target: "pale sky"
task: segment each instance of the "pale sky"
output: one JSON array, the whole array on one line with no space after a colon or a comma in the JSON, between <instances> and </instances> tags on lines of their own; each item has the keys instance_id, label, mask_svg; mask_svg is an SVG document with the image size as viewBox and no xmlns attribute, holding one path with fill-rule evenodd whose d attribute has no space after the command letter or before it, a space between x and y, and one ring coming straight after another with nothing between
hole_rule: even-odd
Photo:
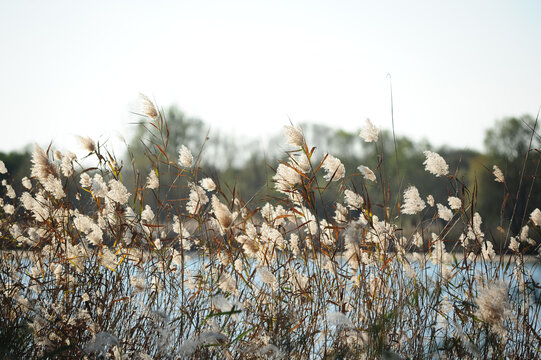
<instances>
[{"instance_id":1,"label":"pale sky","mask_svg":"<svg viewBox=\"0 0 541 360\"><path fill-rule=\"evenodd\" d=\"M240 136L265 136L279 131L290 122L316 122L352 130L362 127L366 118L382 129L391 129L388 72L392 75L396 132L418 140L425 138L435 145L447 144L455 147L481 149L485 131L495 120L508 116L535 115L541 103L541 1L255 1L27 1L0 1L0 120L3 131L0 151L14 150L34 142L72 150L77 143L73 135L90 136L97 140L116 139L119 134L130 137L139 92L144 93L163 107L176 103L187 115L199 117L211 125L213 131L223 131Z\"/></svg>"}]
</instances>

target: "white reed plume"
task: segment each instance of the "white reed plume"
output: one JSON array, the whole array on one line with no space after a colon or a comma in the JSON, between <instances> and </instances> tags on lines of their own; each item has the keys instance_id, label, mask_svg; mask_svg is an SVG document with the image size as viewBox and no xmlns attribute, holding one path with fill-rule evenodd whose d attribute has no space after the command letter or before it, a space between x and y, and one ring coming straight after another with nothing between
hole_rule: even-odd
<instances>
[{"instance_id":1,"label":"white reed plume","mask_svg":"<svg viewBox=\"0 0 541 360\"><path fill-rule=\"evenodd\" d=\"M157 118L159 114L153 102L145 95L141 93L139 95L140 99L141 113L150 118L155 119Z\"/></svg>"},{"instance_id":2,"label":"white reed plume","mask_svg":"<svg viewBox=\"0 0 541 360\"><path fill-rule=\"evenodd\" d=\"M154 169L151 169L148 176L147 177L145 187L149 189L155 189L159 188L159 180Z\"/></svg>"},{"instance_id":3,"label":"white reed plume","mask_svg":"<svg viewBox=\"0 0 541 360\"><path fill-rule=\"evenodd\" d=\"M8 215L12 215L15 211L15 207L13 205L9 204L5 204L3 207L4 212Z\"/></svg>"},{"instance_id":4,"label":"white reed plume","mask_svg":"<svg viewBox=\"0 0 541 360\"><path fill-rule=\"evenodd\" d=\"M349 209L360 209L364 202L363 198L357 193L354 192L348 189L347 188L344 192L344 200L346 204Z\"/></svg>"},{"instance_id":5,"label":"white reed plume","mask_svg":"<svg viewBox=\"0 0 541 360\"><path fill-rule=\"evenodd\" d=\"M47 155L43 149L39 145L35 144L33 153L31 162L32 161L33 165L31 169L31 175L39 180L42 184L48 181L49 175L53 175L56 179L58 176L58 172L49 159Z\"/></svg>"},{"instance_id":6,"label":"white reed plume","mask_svg":"<svg viewBox=\"0 0 541 360\"><path fill-rule=\"evenodd\" d=\"M80 175L80 185L84 188L90 188L92 184L92 180L90 176L85 172Z\"/></svg>"},{"instance_id":7,"label":"white reed plume","mask_svg":"<svg viewBox=\"0 0 541 360\"><path fill-rule=\"evenodd\" d=\"M462 205L462 202L460 198L451 196L448 198L448 202L451 209L456 210L460 209Z\"/></svg>"},{"instance_id":8,"label":"white reed plume","mask_svg":"<svg viewBox=\"0 0 541 360\"><path fill-rule=\"evenodd\" d=\"M134 293L142 293L146 290L146 286L145 279L141 277L136 276L132 276L130 279L130 284L133 289Z\"/></svg>"},{"instance_id":9,"label":"white reed plume","mask_svg":"<svg viewBox=\"0 0 541 360\"><path fill-rule=\"evenodd\" d=\"M212 179L210 178L205 178L199 181L202 188L209 192L216 190L216 185Z\"/></svg>"},{"instance_id":10,"label":"white reed plume","mask_svg":"<svg viewBox=\"0 0 541 360\"><path fill-rule=\"evenodd\" d=\"M127 203L131 194L127 191L126 187L119 181L112 178L109 182L109 190L107 194L108 198L109 198L118 203L121 205L123 205Z\"/></svg>"},{"instance_id":11,"label":"white reed plume","mask_svg":"<svg viewBox=\"0 0 541 360\"><path fill-rule=\"evenodd\" d=\"M25 177L22 178L21 182L24 188L28 190L30 190L32 188L32 184L29 178L25 176Z\"/></svg>"},{"instance_id":12,"label":"white reed plume","mask_svg":"<svg viewBox=\"0 0 541 360\"><path fill-rule=\"evenodd\" d=\"M2 179L2 184L6 189L6 196L10 198L10 199L14 199L16 196L16 194L13 188L10 184L9 185L5 179L3 181Z\"/></svg>"},{"instance_id":13,"label":"white reed plume","mask_svg":"<svg viewBox=\"0 0 541 360\"><path fill-rule=\"evenodd\" d=\"M144 222L149 223L150 223L153 221L155 216L154 213L149 205L146 205L144 210L143 210L141 214L141 218Z\"/></svg>"},{"instance_id":14,"label":"white reed plume","mask_svg":"<svg viewBox=\"0 0 541 360\"><path fill-rule=\"evenodd\" d=\"M500 168L496 165L494 165L493 168L493 174L495 177L495 181L497 182L504 183L505 179L504 180L504 176Z\"/></svg>"},{"instance_id":15,"label":"white reed plume","mask_svg":"<svg viewBox=\"0 0 541 360\"><path fill-rule=\"evenodd\" d=\"M295 146L302 147L304 143L304 137L302 133L302 129L298 126L295 127L287 125L285 126L284 127L284 133L286 137L289 144Z\"/></svg>"},{"instance_id":16,"label":"white reed plume","mask_svg":"<svg viewBox=\"0 0 541 360\"><path fill-rule=\"evenodd\" d=\"M189 201L186 205L186 209L190 214L194 214L198 210L209 202L209 199L205 192L205 191L202 187L198 186L194 183L190 182L188 185L190 189L189 197Z\"/></svg>"},{"instance_id":17,"label":"white reed plume","mask_svg":"<svg viewBox=\"0 0 541 360\"><path fill-rule=\"evenodd\" d=\"M20 197L21 202L24 208L28 210L33 212L34 218L38 221L43 221L48 218L49 214L49 209L46 205L46 201L39 201L34 198L30 193L24 192Z\"/></svg>"},{"instance_id":18,"label":"white reed plume","mask_svg":"<svg viewBox=\"0 0 541 360\"><path fill-rule=\"evenodd\" d=\"M215 345L226 344L229 340L227 336L219 332L210 331L206 331L206 332L201 333L198 340L199 340L199 344L204 345Z\"/></svg>"},{"instance_id":19,"label":"white reed plume","mask_svg":"<svg viewBox=\"0 0 541 360\"><path fill-rule=\"evenodd\" d=\"M227 293L236 294L238 293L238 288L237 283L233 277L232 277L228 274L224 272L220 275L219 288L223 291Z\"/></svg>"},{"instance_id":20,"label":"white reed plume","mask_svg":"<svg viewBox=\"0 0 541 360\"><path fill-rule=\"evenodd\" d=\"M193 156L191 152L185 145L181 145L181 147L179 150L179 162L180 166L187 168L192 167L194 163L194 161Z\"/></svg>"},{"instance_id":21,"label":"white reed plume","mask_svg":"<svg viewBox=\"0 0 541 360\"><path fill-rule=\"evenodd\" d=\"M232 215L230 211L226 205L220 202L216 195L212 195L212 205L213 211L218 221L224 230L230 227L233 221Z\"/></svg>"},{"instance_id":22,"label":"white reed plume","mask_svg":"<svg viewBox=\"0 0 541 360\"><path fill-rule=\"evenodd\" d=\"M420 197L418 189L414 186L410 186L404 193L404 202L401 212L404 214L415 214L421 211L425 208L426 204Z\"/></svg>"},{"instance_id":23,"label":"white reed plume","mask_svg":"<svg viewBox=\"0 0 541 360\"><path fill-rule=\"evenodd\" d=\"M300 171L304 174L306 174L311 170L311 166L310 161L306 154L305 153L301 153L291 157L288 163Z\"/></svg>"},{"instance_id":24,"label":"white reed plume","mask_svg":"<svg viewBox=\"0 0 541 360\"><path fill-rule=\"evenodd\" d=\"M438 214L439 218L440 218L446 221L450 221L451 220L453 216L453 212L450 209L443 205L439 203L437 204Z\"/></svg>"},{"instance_id":25,"label":"white reed plume","mask_svg":"<svg viewBox=\"0 0 541 360\"><path fill-rule=\"evenodd\" d=\"M517 237L510 237L509 249L515 252L519 252L520 244L520 243L521 242L517 241Z\"/></svg>"},{"instance_id":26,"label":"white reed plume","mask_svg":"<svg viewBox=\"0 0 541 360\"><path fill-rule=\"evenodd\" d=\"M45 181L41 181L45 189L46 190L50 193L58 200L59 200L66 196L66 195L63 189L62 183L60 179L51 174L50 173Z\"/></svg>"},{"instance_id":27,"label":"white reed plume","mask_svg":"<svg viewBox=\"0 0 541 360\"><path fill-rule=\"evenodd\" d=\"M284 193L290 192L295 185L301 182L301 177L299 173L293 168L285 164L282 163L277 166L276 174L272 177L275 182L275 187L277 191Z\"/></svg>"},{"instance_id":28,"label":"white reed plume","mask_svg":"<svg viewBox=\"0 0 541 360\"><path fill-rule=\"evenodd\" d=\"M412 243L418 248L421 249L423 248L424 240L422 236L422 235L417 232L413 235Z\"/></svg>"},{"instance_id":29,"label":"white reed plume","mask_svg":"<svg viewBox=\"0 0 541 360\"><path fill-rule=\"evenodd\" d=\"M448 166L444 159L438 154L434 152L430 151L425 151L423 152L427 159L423 163L425 166L425 170L431 173L437 177L444 176L448 174L449 170Z\"/></svg>"},{"instance_id":30,"label":"white reed plume","mask_svg":"<svg viewBox=\"0 0 541 360\"><path fill-rule=\"evenodd\" d=\"M339 159L329 154L328 154L323 162L322 166L326 171L324 178L327 181L338 181L345 176L345 168Z\"/></svg>"},{"instance_id":31,"label":"white reed plume","mask_svg":"<svg viewBox=\"0 0 541 360\"><path fill-rule=\"evenodd\" d=\"M269 285L273 290L277 290L278 289L278 285L276 277L265 267L261 267L257 269L257 273L263 283Z\"/></svg>"},{"instance_id":32,"label":"white reed plume","mask_svg":"<svg viewBox=\"0 0 541 360\"><path fill-rule=\"evenodd\" d=\"M375 182L376 181L376 177L373 171L369 168L365 166L361 165L358 168L358 169L363 177L368 180Z\"/></svg>"},{"instance_id":33,"label":"white reed plume","mask_svg":"<svg viewBox=\"0 0 541 360\"><path fill-rule=\"evenodd\" d=\"M347 217L348 211L346 207L339 203L336 203L336 206L334 220L338 223L346 222L347 221Z\"/></svg>"},{"instance_id":34,"label":"white reed plume","mask_svg":"<svg viewBox=\"0 0 541 360\"><path fill-rule=\"evenodd\" d=\"M330 312L328 313L327 314L327 320L331 326L335 326L339 328L354 328L354 326L350 319L344 314L340 312Z\"/></svg>"},{"instance_id":35,"label":"white reed plume","mask_svg":"<svg viewBox=\"0 0 541 360\"><path fill-rule=\"evenodd\" d=\"M77 136L78 139L82 148L86 150L90 153L95 151L96 149L96 145L94 141L89 137Z\"/></svg>"},{"instance_id":36,"label":"white reed plume","mask_svg":"<svg viewBox=\"0 0 541 360\"><path fill-rule=\"evenodd\" d=\"M108 189L106 184L101 174L97 173L96 173L92 179L91 189L94 196L97 197L106 197L108 192Z\"/></svg>"},{"instance_id":37,"label":"white reed plume","mask_svg":"<svg viewBox=\"0 0 541 360\"><path fill-rule=\"evenodd\" d=\"M64 176L69 177L74 174L73 173L73 161L77 158L75 154L73 153L68 151L62 159L61 165L61 169Z\"/></svg>"},{"instance_id":38,"label":"white reed plume","mask_svg":"<svg viewBox=\"0 0 541 360\"><path fill-rule=\"evenodd\" d=\"M482 220L481 216L477 211L474 215L473 220L473 231L478 238L481 239L484 237L484 234L481 229Z\"/></svg>"},{"instance_id":39,"label":"white reed plume","mask_svg":"<svg viewBox=\"0 0 541 360\"><path fill-rule=\"evenodd\" d=\"M504 322L511 314L507 288L507 284L502 279L491 283L487 286L481 286L478 291L478 295L475 301L478 307L478 309L475 314L481 320L490 325L490 328L493 333L505 337L506 333L507 333Z\"/></svg>"},{"instance_id":40,"label":"white reed plume","mask_svg":"<svg viewBox=\"0 0 541 360\"><path fill-rule=\"evenodd\" d=\"M493 243L489 240L486 240L482 245L481 249L483 258L486 261L494 261L496 255L493 247Z\"/></svg>"},{"instance_id":41,"label":"white reed plume","mask_svg":"<svg viewBox=\"0 0 541 360\"><path fill-rule=\"evenodd\" d=\"M541 227L541 212L537 207L535 210L534 209L530 215L530 218L532 221L536 226Z\"/></svg>"},{"instance_id":42,"label":"white reed plume","mask_svg":"<svg viewBox=\"0 0 541 360\"><path fill-rule=\"evenodd\" d=\"M365 142L377 142L378 138L378 130L372 123L369 119L366 119L365 127L362 128L359 134L360 137L364 139Z\"/></svg>"},{"instance_id":43,"label":"white reed plume","mask_svg":"<svg viewBox=\"0 0 541 360\"><path fill-rule=\"evenodd\" d=\"M453 259L451 255L446 251L445 245L442 239L436 234L432 232L432 251L430 255L431 256L431 260L434 264L442 266L443 264L447 264L451 263Z\"/></svg>"}]
</instances>

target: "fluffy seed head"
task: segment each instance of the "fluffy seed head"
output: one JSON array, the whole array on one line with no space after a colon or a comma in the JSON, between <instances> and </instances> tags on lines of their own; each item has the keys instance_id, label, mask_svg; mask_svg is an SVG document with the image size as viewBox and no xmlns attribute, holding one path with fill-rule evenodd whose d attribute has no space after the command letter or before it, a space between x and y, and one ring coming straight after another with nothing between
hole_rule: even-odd
<instances>
[{"instance_id":1,"label":"fluffy seed head","mask_svg":"<svg viewBox=\"0 0 541 360\"><path fill-rule=\"evenodd\" d=\"M192 166L193 166L194 161L193 156L189 149L184 145L182 145L179 151L179 162L180 166L188 168Z\"/></svg>"},{"instance_id":2,"label":"fluffy seed head","mask_svg":"<svg viewBox=\"0 0 541 360\"><path fill-rule=\"evenodd\" d=\"M131 194L127 191L126 187L119 181L112 178L109 182L109 188L108 197L114 201L122 205L126 204L128 201Z\"/></svg>"},{"instance_id":3,"label":"fluffy seed head","mask_svg":"<svg viewBox=\"0 0 541 360\"><path fill-rule=\"evenodd\" d=\"M438 216L442 219L446 221L450 221L452 219L453 215L452 211L450 209L443 205L439 203L437 205L438 212Z\"/></svg>"},{"instance_id":4,"label":"fluffy seed head","mask_svg":"<svg viewBox=\"0 0 541 360\"><path fill-rule=\"evenodd\" d=\"M146 188L151 189L157 189L159 186L159 180L154 169L151 169L148 176L147 175L146 184Z\"/></svg>"},{"instance_id":5,"label":"fluffy seed head","mask_svg":"<svg viewBox=\"0 0 541 360\"><path fill-rule=\"evenodd\" d=\"M301 176L296 170L285 164L282 163L277 166L276 174L272 177L275 182L275 187L277 191L284 193L290 192L295 185L301 182Z\"/></svg>"},{"instance_id":6,"label":"fluffy seed head","mask_svg":"<svg viewBox=\"0 0 541 360\"><path fill-rule=\"evenodd\" d=\"M30 179L27 178L29 177L24 177L21 181L24 188L28 189L28 190L32 188L32 184L30 180Z\"/></svg>"},{"instance_id":7,"label":"fluffy seed head","mask_svg":"<svg viewBox=\"0 0 541 360\"><path fill-rule=\"evenodd\" d=\"M278 284L276 278L268 269L264 267L257 268L257 272L262 282L270 286L273 290L277 290L278 286Z\"/></svg>"},{"instance_id":8,"label":"fluffy seed head","mask_svg":"<svg viewBox=\"0 0 541 360\"><path fill-rule=\"evenodd\" d=\"M345 168L339 159L329 154L328 154L322 166L326 171L324 178L327 181L338 181L345 176Z\"/></svg>"},{"instance_id":9,"label":"fluffy seed head","mask_svg":"<svg viewBox=\"0 0 541 360\"><path fill-rule=\"evenodd\" d=\"M59 200L67 195L64 192L61 180L51 174L50 174L47 179L44 180L46 181L42 181L42 184L47 191L52 194L55 198Z\"/></svg>"},{"instance_id":10,"label":"fluffy seed head","mask_svg":"<svg viewBox=\"0 0 541 360\"><path fill-rule=\"evenodd\" d=\"M367 167L362 165L361 164L358 168L358 169L364 178L371 181L376 181L376 177L373 171Z\"/></svg>"},{"instance_id":11,"label":"fluffy seed head","mask_svg":"<svg viewBox=\"0 0 541 360\"><path fill-rule=\"evenodd\" d=\"M191 214L195 214L195 212L202 208L202 207L208 203L209 199L206 194L204 189L202 187L198 186L194 183L190 182L188 185L190 189L189 197L189 201L186 205L186 210Z\"/></svg>"},{"instance_id":12,"label":"fluffy seed head","mask_svg":"<svg viewBox=\"0 0 541 360\"><path fill-rule=\"evenodd\" d=\"M506 180L504 180L504 176L500 168L496 165L494 165L493 168L493 174L495 177L495 181L498 182L502 183Z\"/></svg>"},{"instance_id":13,"label":"fluffy seed head","mask_svg":"<svg viewBox=\"0 0 541 360\"><path fill-rule=\"evenodd\" d=\"M402 206L402 214L415 214L421 211L425 208L426 204L421 198L419 194L418 189L414 186L410 186L404 193L404 203Z\"/></svg>"},{"instance_id":14,"label":"fluffy seed head","mask_svg":"<svg viewBox=\"0 0 541 360\"><path fill-rule=\"evenodd\" d=\"M13 214L15 210L14 206L10 204L7 204L3 206L4 211L7 215L11 215Z\"/></svg>"},{"instance_id":15,"label":"fluffy seed head","mask_svg":"<svg viewBox=\"0 0 541 360\"><path fill-rule=\"evenodd\" d=\"M221 203L218 198L214 195L213 194L212 201L212 205L214 213L219 222L222 227L222 228L227 229L232 224L233 220L233 218L231 213L226 205Z\"/></svg>"},{"instance_id":16,"label":"fluffy seed head","mask_svg":"<svg viewBox=\"0 0 541 360\"><path fill-rule=\"evenodd\" d=\"M207 191L211 192L212 191L216 190L216 185L212 179L210 178L205 178L200 181L200 183L201 187Z\"/></svg>"},{"instance_id":17,"label":"fluffy seed head","mask_svg":"<svg viewBox=\"0 0 541 360\"><path fill-rule=\"evenodd\" d=\"M142 211L141 215L141 219L144 221L148 223L151 223L154 219L155 216L154 213L149 205L146 205L144 210Z\"/></svg>"},{"instance_id":18,"label":"fluffy seed head","mask_svg":"<svg viewBox=\"0 0 541 360\"><path fill-rule=\"evenodd\" d=\"M61 169L64 176L69 177L74 174L73 173L73 162L76 158L76 155L73 153L68 151L62 159L61 165Z\"/></svg>"},{"instance_id":19,"label":"fluffy seed head","mask_svg":"<svg viewBox=\"0 0 541 360\"><path fill-rule=\"evenodd\" d=\"M40 146L36 144L33 151L32 160L33 165L31 169L31 175L37 178L42 183L47 181L49 175L53 175L54 177L58 177L58 173L53 165L50 161L46 153Z\"/></svg>"},{"instance_id":20,"label":"fluffy seed head","mask_svg":"<svg viewBox=\"0 0 541 360\"><path fill-rule=\"evenodd\" d=\"M460 198L451 196L448 198L448 202L451 209L456 210L460 209L462 205L462 202Z\"/></svg>"},{"instance_id":21,"label":"fluffy seed head","mask_svg":"<svg viewBox=\"0 0 541 360\"><path fill-rule=\"evenodd\" d=\"M85 172L86 173L82 173L80 177L80 183L82 187L87 188L91 187L92 181L91 177Z\"/></svg>"},{"instance_id":22,"label":"fluffy seed head","mask_svg":"<svg viewBox=\"0 0 541 360\"><path fill-rule=\"evenodd\" d=\"M517 237L511 237L510 240L509 249L515 252L519 252L520 244L517 240Z\"/></svg>"},{"instance_id":23,"label":"fluffy seed head","mask_svg":"<svg viewBox=\"0 0 541 360\"><path fill-rule=\"evenodd\" d=\"M536 226L541 226L541 212L537 207L530 215L531 220L533 221Z\"/></svg>"},{"instance_id":24,"label":"fluffy seed head","mask_svg":"<svg viewBox=\"0 0 541 360\"><path fill-rule=\"evenodd\" d=\"M509 316L510 308L506 283L503 281L497 281L485 286L480 287L477 298L475 300L478 307L476 314L478 318L490 325L491 331L495 334L502 336L505 336L506 332L504 325L504 320Z\"/></svg>"},{"instance_id":25,"label":"fluffy seed head","mask_svg":"<svg viewBox=\"0 0 541 360\"><path fill-rule=\"evenodd\" d=\"M337 327L352 328L354 328L353 324L349 318L344 314L340 312L331 312L327 314L327 319L330 325L333 325Z\"/></svg>"},{"instance_id":26,"label":"fluffy seed head","mask_svg":"<svg viewBox=\"0 0 541 360\"><path fill-rule=\"evenodd\" d=\"M6 180L3 180L2 183L2 185L4 185L6 189L6 196L10 198L10 199L14 199L16 196L16 194L12 186L8 184Z\"/></svg>"},{"instance_id":27,"label":"fluffy seed head","mask_svg":"<svg viewBox=\"0 0 541 360\"><path fill-rule=\"evenodd\" d=\"M155 119L157 118L159 114L155 106L151 100L146 96L144 94L140 93L139 95L140 99L141 112L145 115L150 118Z\"/></svg>"},{"instance_id":28,"label":"fluffy seed head","mask_svg":"<svg viewBox=\"0 0 541 360\"><path fill-rule=\"evenodd\" d=\"M437 177L444 176L448 174L449 170L448 166L444 159L438 154L434 152L428 151L423 151L424 155L426 156L426 160L422 163L425 165L425 170L431 173Z\"/></svg>"},{"instance_id":29,"label":"fluffy seed head","mask_svg":"<svg viewBox=\"0 0 541 360\"><path fill-rule=\"evenodd\" d=\"M289 144L295 146L302 147L304 143L304 136L303 136L301 128L298 126L295 127L287 125L285 126L284 127L284 133L286 137Z\"/></svg>"},{"instance_id":30,"label":"fluffy seed head","mask_svg":"<svg viewBox=\"0 0 541 360\"><path fill-rule=\"evenodd\" d=\"M366 119L365 127L360 130L359 136L364 139L365 142L377 142L378 138L378 130L372 123L369 119Z\"/></svg>"},{"instance_id":31,"label":"fluffy seed head","mask_svg":"<svg viewBox=\"0 0 541 360\"><path fill-rule=\"evenodd\" d=\"M310 160L308 158L305 153L302 153L298 156L294 156L289 160L289 164L291 165L300 171L305 174L309 172L311 168Z\"/></svg>"},{"instance_id":32,"label":"fluffy seed head","mask_svg":"<svg viewBox=\"0 0 541 360\"><path fill-rule=\"evenodd\" d=\"M347 188L344 192L344 200L347 205L348 208L353 209L358 209L363 205L364 201L362 197L359 194L352 191L348 189Z\"/></svg>"},{"instance_id":33,"label":"fluffy seed head","mask_svg":"<svg viewBox=\"0 0 541 360\"><path fill-rule=\"evenodd\" d=\"M94 141L89 137L87 137L77 136L78 139L80 143L81 147L89 152L92 152L96 150L96 145Z\"/></svg>"}]
</instances>

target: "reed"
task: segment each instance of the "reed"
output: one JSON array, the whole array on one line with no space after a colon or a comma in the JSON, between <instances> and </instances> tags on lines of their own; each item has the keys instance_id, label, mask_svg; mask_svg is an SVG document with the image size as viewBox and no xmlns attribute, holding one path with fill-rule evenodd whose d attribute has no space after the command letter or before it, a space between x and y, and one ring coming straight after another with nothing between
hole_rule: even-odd
<instances>
[{"instance_id":1,"label":"reed","mask_svg":"<svg viewBox=\"0 0 541 360\"><path fill-rule=\"evenodd\" d=\"M525 253L539 252L540 246L530 235L540 231L541 212L536 208L520 234L510 234L501 229L485 229L476 207L476 188L461 182L438 153L425 151L427 176L438 176L450 197L439 200L412 185L401 194L389 194L384 173L384 159L377 168L346 169L339 159L307 144L300 127L286 126L284 134L290 148L276 167L273 183L275 194L264 206L256 206L216 180L201 174L201 149L179 148L176 160L167 155L169 129L166 118L148 98L143 97L143 110L151 140L145 147L153 169L123 168L122 162L104 146L88 138L80 138L88 154L80 160L73 153L35 147L31 174L23 182L26 191L17 195L6 181L0 216L2 247L0 266L0 354L2 358L221 359L315 359L536 358L541 356L541 330L538 258L528 262ZM368 122L358 141L373 142L377 149L378 129ZM319 206L329 188L339 190L333 202L334 215L324 212L330 206ZM506 257L494 252L493 234L505 237ZM374 191L382 191L384 204L373 204ZM504 173L494 167L495 180L505 185ZM416 225L411 233L402 229L405 220ZM125 179L131 173L136 185L128 190ZM162 177L168 178L167 198L163 198ZM436 209L434 217L427 220L421 215L429 209ZM460 245L450 249L449 240ZM0 162L0 171L9 171Z\"/></svg>"}]
</instances>

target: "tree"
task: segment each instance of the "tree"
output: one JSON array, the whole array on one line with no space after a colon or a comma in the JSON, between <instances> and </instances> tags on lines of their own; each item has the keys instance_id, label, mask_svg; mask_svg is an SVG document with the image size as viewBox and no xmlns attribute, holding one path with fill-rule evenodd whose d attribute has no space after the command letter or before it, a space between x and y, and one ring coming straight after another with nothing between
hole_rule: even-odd
<instances>
[{"instance_id":1,"label":"tree","mask_svg":"<svg viewBox=\"0 0 541 360\"><path fill-rule=\"evenodd\" d=\"M536 133L537 127L537 121L530 116L526 115L519 118L513 117L503 119L497 122L494 127L486 132L485 141L486 155L475 160L474 170L470 176L471 180L476 179L478 186L477 207L482 215L486 218L489 225L500 225L506 230L510 225L511 235L517 235L528 221L529 214L537 207L541 207L541 184L539 176L539 168L541 157L539 152L540 146L540 136ZM505 175L505 184L496 182L493 173L493 165L497 165Z\"/></svg>"},{"instance_id":2,"label":"tree","mask_svg":"<svg viewBox=\"0 0 541 360\"><path fill-rule=\"evenodd\" d=\"M25 176L29 176L30 170L30 162L31 156L28 150L21 151L23 152L14 151L7 153L0 152L0 160L3 161L8 171L8 174L0 174L0 180L6 179L15 189L16 193L20 193L21 188L22 190L21 179ZM0 194L4 193L0 189Z\"/></svg>"},{"instance_id":3,"label":"tree","mask_svg":"<svg viewBox=\"0 0 541 360\"><path fill-rule=\"evenodd\" d=\"M487 130L484 142L487 152L501 159L509 160L516 160L525 156L528 151L535 148L540 149L540 136L533 131L536 126L536 120L528 114L518 118L515 117L505 118L496 122L495 126L491 129Z\"/></svg>"},{"instance_id":4,"label":"tree","mask_svg":"<svg viewBox=\"0 0 541 360\"><path fill-rule=\"evenodd\" d=\"M143 119L138 123L133 137L129 146L129 150L133 155L136 169L147 169L151 166L157 164L157 157L162 152L155 148L156 144L160 144L162 148L167 154L168 158L173 161L178 158L178 151L181 145L185 145L194 153L200 150L205 139L205 125L202 120L195 118L188 117L180 110L175 106L171 106L166 110L164 115L169 138L165 140L166 134L160 133L152 123L148 120Z\"/></svg>"}]
</instances>

